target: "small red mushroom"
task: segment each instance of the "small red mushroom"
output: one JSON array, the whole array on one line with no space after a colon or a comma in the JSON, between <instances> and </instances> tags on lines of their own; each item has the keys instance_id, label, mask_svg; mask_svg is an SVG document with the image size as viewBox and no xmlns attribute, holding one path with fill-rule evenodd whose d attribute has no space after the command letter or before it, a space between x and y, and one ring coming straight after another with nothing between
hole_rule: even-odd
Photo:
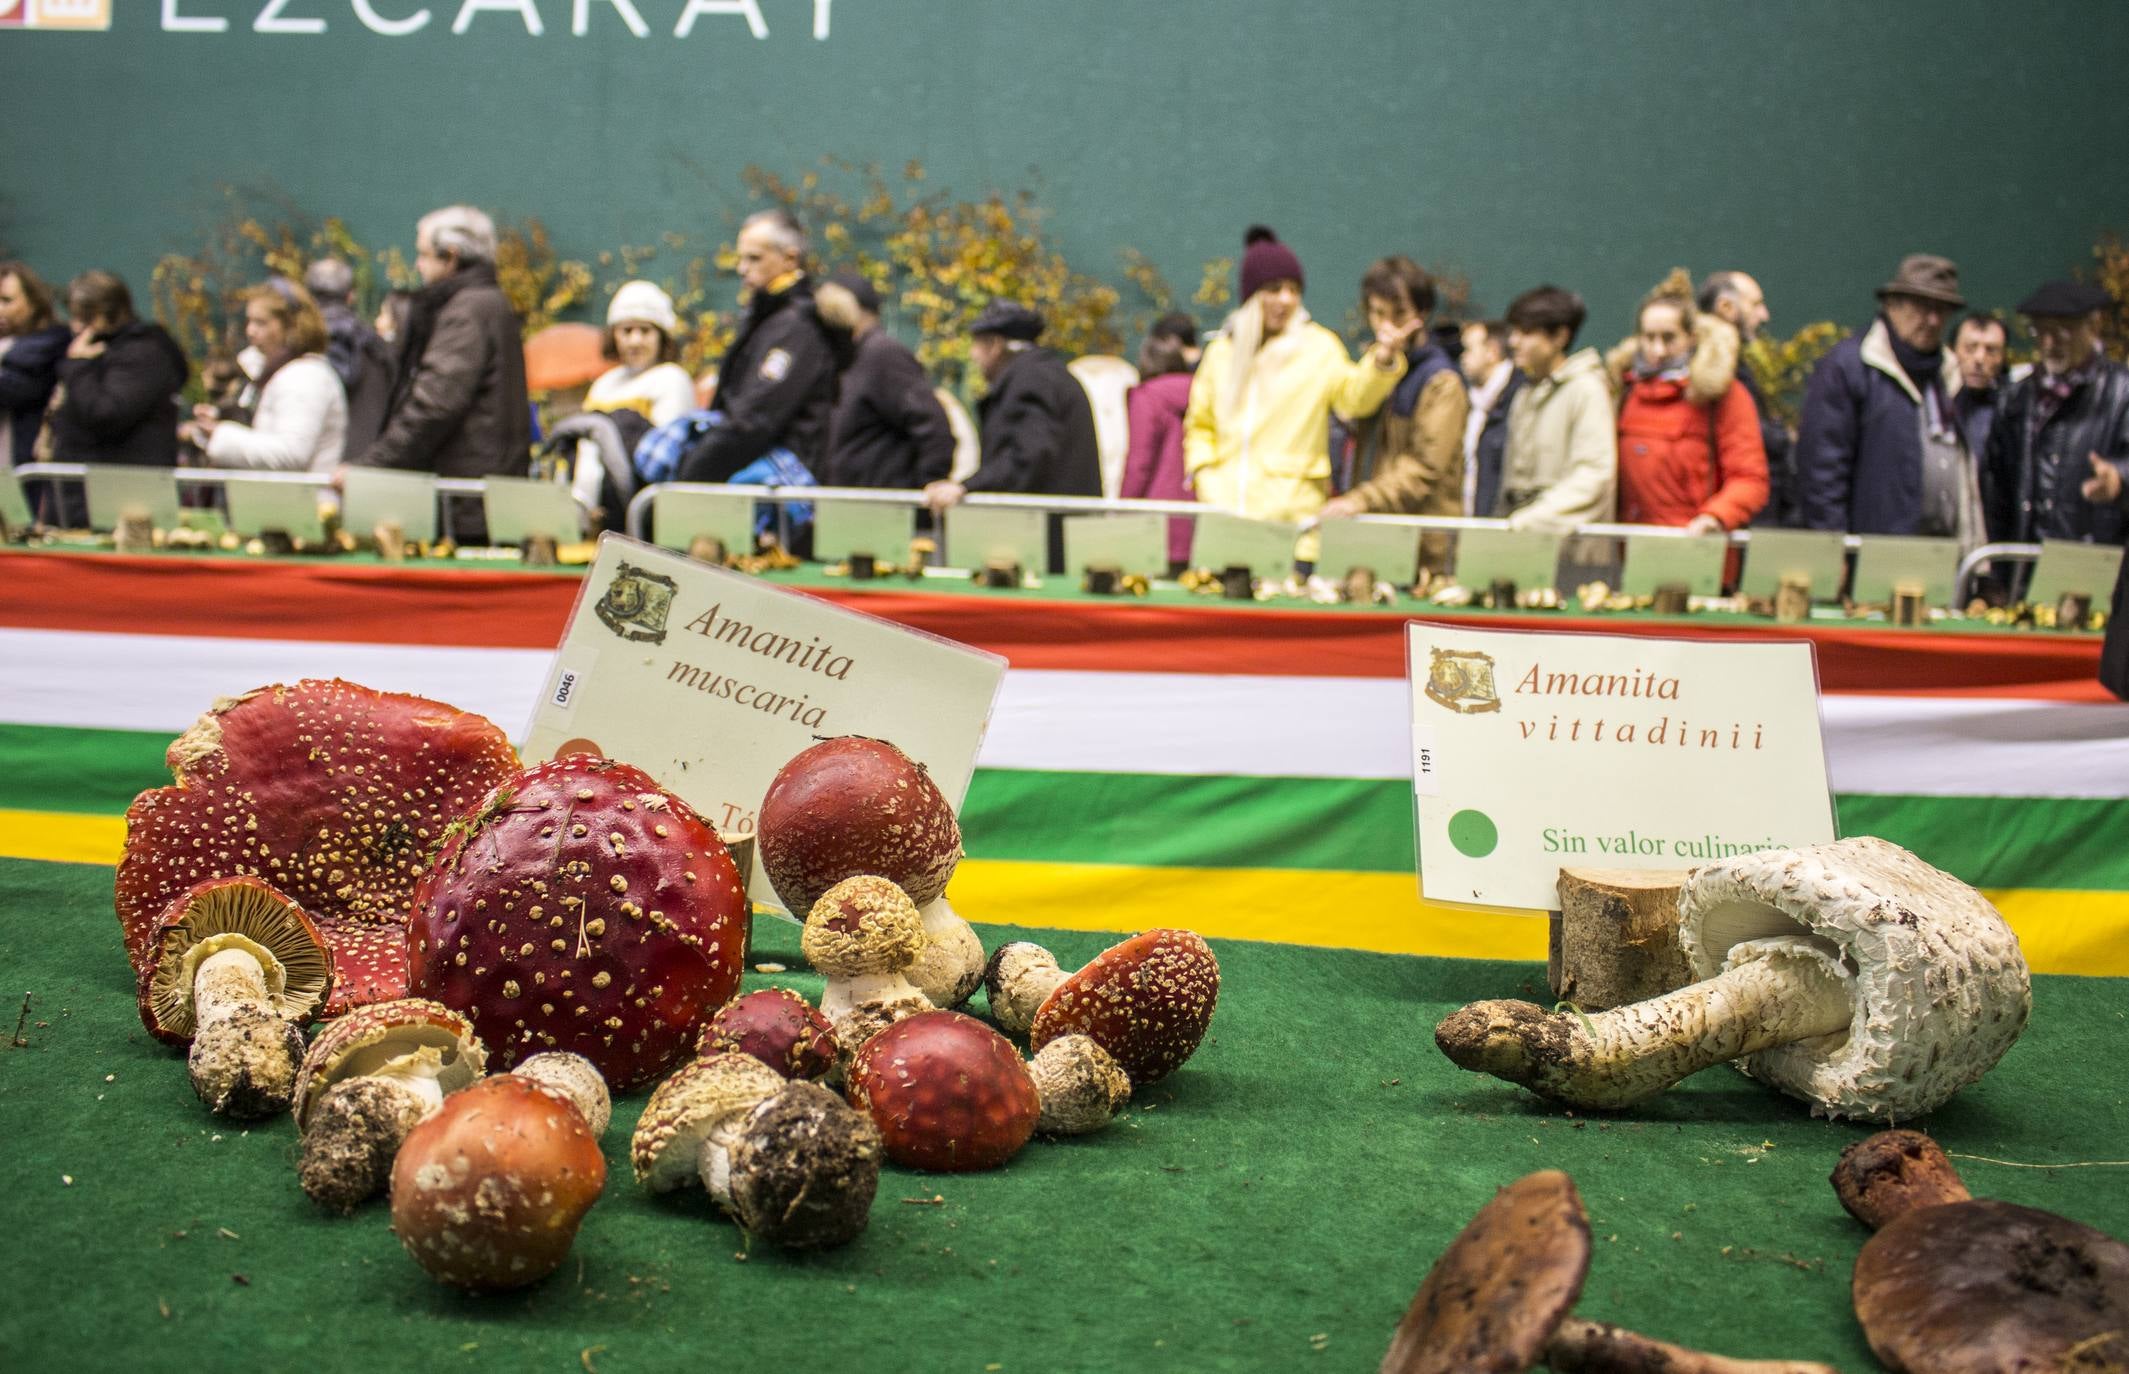
<instances>
[{"instance_id":1,"label":"small red mushroom","mask_svg":"<svg viewBox=\"0 0 2129 1374\"><path fill-rule=\"evenodd\" d=\"M392 1227L410 1256L440 1282L475 1291L506 1290L537 1282L561 1267L583 1217L603 1191L607 1170L597 1140L577 1109L563 1093L516 1074L490 1077L450 1097L408 1134L392 1170L391 1193Z\"/></svg>"},{"instance_id":2,"label":"small red mushroom","mask_svg":"<svg viewBox=\"0 0 2129 1374\"><path fill-rule=\"evenodd\" d=\"M740 875L723 843L693 809L633 766L579 754L537 766L508 779L450 828L435 861L416 887L408 948L412 988L468 1015L503 1069L540 1050L559 1049L583 1055L621 1092L651 1081L687 1055L702 1021L738 989L749 912Z\"/></svg>"},{"instance_id":3,"label":"small red mushroom","mask_svg":"<svg viewBox=\"0 0 2129 1374\"><path fill-rule=\"evenodd\" d=\"M1179 929L1155 929L1120 943L1068 977L1048 952L1026 942L1002 946L992 957L987 976L992 1014L1007 1030L1028 1032L1033 1051L1064 1035L1086 1034L1112 1056L1138 1089L1158 1080L1182 1065L1196 1050L1214 1014L1219 987L1218 960L1201 936Z\"/></svg>"},{"instance_id":4,"label":"small red mushroom","mask_svg":"<svg viewBox=\"0 0 2129 1374\"><path fill-rule=\"evenodd\" d=\"M332 956L332 991L321 1015L331 1019L356 1006L406 996L405 922L414 879L450 821L518 766L504 732L483 718L422 697L381 692L339 680L307 680L263 688L218 702L169 747L166 756L175 784L139 793L128 810L125 847L118 871L114 903L135 973L144 972L166 907L203 879L245 875L261 878L302 908L322 933Z\"/></svg>"},{"instance_id":5,"label":"small red mushroom","mask_svg":"<svg viewBox=\"0 0 2129 1374\"><path fill-rule=\"evenodd\" d=\"M831 1023L800 994L788 988L770 987L740 996L719 1009L704 1029L695 1047L698 1058L729 1052L747 1053L791 1080L818 1080L827 1074L837 1061L837 1039Z\"/></svg>"},{"instance_id":6,"label":"small red mushroom","mask_svg":"<svg viewBox=\"0 0 2129 1374\"><path fill-rule=\"evenodd\" d=\"M1033 1133L1042 1107L1025 1063L1009 1041L976 1018L950 1011L931 1011L903 1019L872 1037L859 1052L850 1073L848 1094L852 1105L869 1114L882 1135L888 1157L904 1167L941 1171L972 1171L1000 1167L1018 1153Z\"/></svg>"},{"instance_id":7,"label":"small red mushroom","mask_svg":"<svg viewBox=\"0 0 2129 1374\"><path fill-rule=\"evenodd\" d=\"M981 985L984 956L975 932L949 906L943 893L962 856L960 829L952 808L922 765L886 741L848 735L819 742L792 758L772 781L758 817L757 834L763 868L788 911L801 918L837 883L862 874L885 878L905 891L923 919L926 941L907 977L933 1003L944 1008L961 1004Z\"/></svg>"}]
</instances>

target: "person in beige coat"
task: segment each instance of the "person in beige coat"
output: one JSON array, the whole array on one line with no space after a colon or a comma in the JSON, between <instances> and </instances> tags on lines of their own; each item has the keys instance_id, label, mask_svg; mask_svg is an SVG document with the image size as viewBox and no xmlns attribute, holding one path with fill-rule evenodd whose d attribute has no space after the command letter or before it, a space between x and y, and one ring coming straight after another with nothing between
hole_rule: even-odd
<instances>
[{"instance_id":1,"label":"person in beige coat","mask_svg":"<svg viewBox=\"0 0 2129 1374\"><path fill-rule=\"evenodd\" d=\"M1617 439L1613 400L1603 361L1593 347L1570 352L1587 314L1580 296L1549 284L1524 293L1511 304L1507 316L1511 352L1528 381L1518 392L1509 411L1501 493L1495 515L1506 516L1511 528L1566 532L1581 524L1612 520L1616 501Z\"/></svg>"}]
</instances>

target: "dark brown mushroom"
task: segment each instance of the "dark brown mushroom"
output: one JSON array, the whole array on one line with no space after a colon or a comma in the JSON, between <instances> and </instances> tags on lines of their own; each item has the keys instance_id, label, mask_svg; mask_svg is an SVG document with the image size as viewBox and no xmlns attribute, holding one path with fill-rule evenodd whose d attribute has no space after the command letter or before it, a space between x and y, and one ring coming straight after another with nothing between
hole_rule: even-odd
<instances>
[{"instance_id":1,"label":"dark brown mushroom","mask_svg":"<svg viewBox=\"0 0 2129 1374\"><path fill-rule=\"evenodd\" d=\"M1824 1365L1782 1361L1739 1361L1673 1346L1609 1325L1569 1317L1588 1270L1591 1242L1585 1210L1569 1176L1556 1170L1530 1174L1505 1188L1483 1207L1432 1267L1413 1300L1380 1367L1382 1374L1517 1374L1543 1363L1556 1370L1611 1374L1835 1374Z\"/></svg>"},{"instance_id":2,"label":"dark brown mushroom","mask_svg":"<svg viewBox=\"0 0 2129 1374\"><path fill-rule=\"evenodd\" d=\"M1974 1200L1935 1141L1914 1131L1883 1132L1849 1147L1832 1176L1836 1192L1853 1216L1879 1228L1858 1255L1851 1284L1856 1315L1875 1356L1897 1374L2067 1374L2129 1371L2129 1245L2088 1226L2046 1211L1994 1200Z\"/></svg>"}]
</instances>

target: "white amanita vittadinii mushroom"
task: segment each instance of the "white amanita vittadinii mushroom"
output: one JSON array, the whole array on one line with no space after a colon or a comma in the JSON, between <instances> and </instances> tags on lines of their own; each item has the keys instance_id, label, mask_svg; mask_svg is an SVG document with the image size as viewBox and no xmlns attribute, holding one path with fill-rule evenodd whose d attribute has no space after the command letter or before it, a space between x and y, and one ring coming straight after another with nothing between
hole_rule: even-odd
<instances>
[{"instance_id":1,"label":"white amanita vittadinii mushroom","mask_svg":"<svg viewBox=\"0 0 2129 1374\"><path fill-rule=\"evenodd\" d=\"M1547 1012L1527 1002L1474 1002L1437 1025L1436 1043L1454 1063L1520 1084L1544 1097L1582 1108L1617 1108L1643 1101L1702 1068L1734 1059L1743 1071L1809 1103L1815 1115L1879 1120L1914 1119L1934 1109L1991 1069L2020 1035L2030 1011L2030 977L2014 933L1981 893L1886 840L1860 837L1803 849L1756 852L1696 869L1680 893L1680 940L1699 982L1657 998L1591 1015Z\"/></svg>"}]
</instances>

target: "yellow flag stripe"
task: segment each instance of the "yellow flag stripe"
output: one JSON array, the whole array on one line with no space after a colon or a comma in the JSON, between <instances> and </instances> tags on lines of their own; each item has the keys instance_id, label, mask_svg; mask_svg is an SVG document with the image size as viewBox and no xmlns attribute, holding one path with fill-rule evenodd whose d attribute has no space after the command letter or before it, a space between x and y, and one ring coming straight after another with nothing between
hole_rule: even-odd
<instances>
[{"instance_id":1,"label":"yellow flag stripe","mask_svg":"<svg viewBox=\"0 0 2129 1374\"><path fill-rule=\"evenodd\" d=\"M1211 937L1315 945L1438 957L1543 960L1548 937L1544 919L1449 907L1421 900L1411 875L1344 871L1165 867L971 859L958 870L951 893L956 909L972 921L1082 930L1129 931L1178 925ZM2015 930L2033 970L2044 973L2129 976L2129 892L1999 889L1986 892ZM125 837L123 818L0 809L0 858L114 865Z\"/></svg>"}]
</instances>

